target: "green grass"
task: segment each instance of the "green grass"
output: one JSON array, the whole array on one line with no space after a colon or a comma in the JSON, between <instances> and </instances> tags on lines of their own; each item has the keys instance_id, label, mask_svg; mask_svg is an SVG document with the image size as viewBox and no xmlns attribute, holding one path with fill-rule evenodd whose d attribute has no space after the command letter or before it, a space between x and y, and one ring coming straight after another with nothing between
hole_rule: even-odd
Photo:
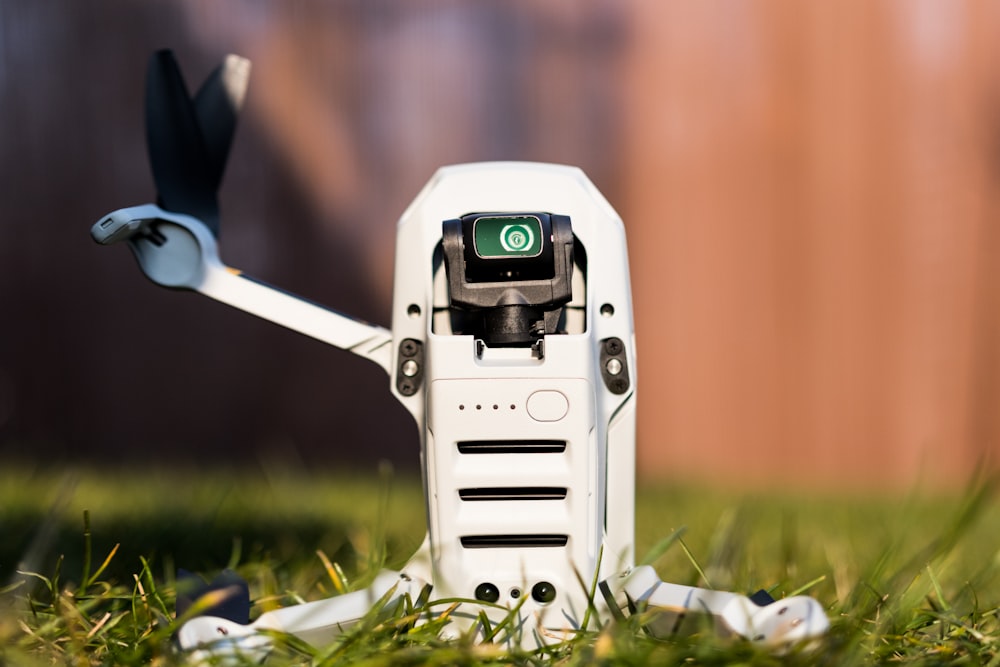
<instances>
[{"instance_id":1,"label":"green grass","mask_svg":"<svg viewBox=\"0 0 1000 667\"><path fill-rule=\"evenodd\" d=\"M988 484L977 484L962 496L912 494L904 498L739 493L664 485L641 487L637 501L637 556L649 555L664 580L745 592L766 588L777 598L804 591L820 600L832 620L831 632L815 646L778 656L744 642L719 639L708 631L662 641L645 636L635 619L582 633L575 641L539 652L510 652L466 638L446 643L437 637L447 604L375 614L330 646L314 648L289 641L266 664L327 665L656 664L1000 665L1000 507ZM230 565L249 581L257 612L364 586L380 567L399 567L421 542L425 527L419 480L382 475L308 475L269 466L270 473L128 470L49 473L23 467L0 471L0 665L45 665L180 664L170 647L175 567L180 566L210 575Z\"/></svg>"}]
</instances>

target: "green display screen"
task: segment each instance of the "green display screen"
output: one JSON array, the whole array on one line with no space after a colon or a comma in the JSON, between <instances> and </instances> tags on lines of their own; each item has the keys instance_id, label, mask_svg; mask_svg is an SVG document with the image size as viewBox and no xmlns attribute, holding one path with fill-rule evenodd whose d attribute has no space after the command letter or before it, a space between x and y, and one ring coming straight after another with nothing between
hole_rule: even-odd
<instances>
[{"instance_id":1,"label":"green display screen","mask_svg":"<svg viewBox=\"0 0 1000 667\"><path fill-rule=\"evenodd\" d=\"M473 234L475 253L482 258L527 257L533 257L542 253L542 225L539 219L533 216L509 216L507 217L485 217L475 220Z\"/></svg>"}]
</instances>

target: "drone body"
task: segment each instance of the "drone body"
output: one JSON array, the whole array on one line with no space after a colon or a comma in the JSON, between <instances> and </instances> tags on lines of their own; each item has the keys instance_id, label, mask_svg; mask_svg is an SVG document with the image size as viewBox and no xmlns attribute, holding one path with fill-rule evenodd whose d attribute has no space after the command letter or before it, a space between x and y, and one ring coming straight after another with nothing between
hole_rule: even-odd
<instances>
[{"instance_id":1,"label":"drone body","mask_svg":"<svg viewBox=\"0 0 1000 667\"><path fill-rule=\"evenodd\" d=\"M368 590L265 613L256 620L197 617L182 625L177 640L184 649L266 653L271 640L259 630L278 629L319 644L359 619L375 603L429 595L466 600L454 611L452 633L482 623L482 613L494 624L514 615L502 640L529 648L562 640L581 630L586 617L600 624L646 607L662 609L660 627L672 628L688 612L708 613L722 632L770 642L786 642L822 634L829 623L816 601L801 597L761 606L740 595L662 583L651 568L633 566L636 364L625 233L620 217L577 167L511 161L442 167L401 217L397 229L392 331L367 324L272 288L221 264L215 241L218 225L215 193L230 140L249 69L245 61L231 58L190 99L171 56L160 52L152 61L146 101L150 154L161 203L118 210L93 225L92 236L103 244L126 240L147 276L163 286L191 289L374 361L388 371L390 389L418 423L428 526L427 539L401 572L382 574Z\"/></svg>"},{"instance_id":2,"label":"drone body","mask_svg":"<svg viewBox=\"0 0 1000 667\"><path fill-rule=\"evenodd\" d=\"M398 226L393 312L393 391L413 415L423 435L422 462L428 501L428 539L423 553L404 571L434 582L434 595L478 599L503 606L521 606L522 613L538 620L540 632L557 632L582 619L589 601L575 574L604 579L632 565L633 532L635 397L633 330L624 231L621 220L578 168L521 163L486 163L442 168L404 214ZM488 244L505 230L524 240L526 255ZM456 306L456 293L474 289L489 292L475 307ZM551 305L561 286L572 293L562 305ZM490 318L503 320L504 326L491 326Z\"/></svg>"}]
</instances>

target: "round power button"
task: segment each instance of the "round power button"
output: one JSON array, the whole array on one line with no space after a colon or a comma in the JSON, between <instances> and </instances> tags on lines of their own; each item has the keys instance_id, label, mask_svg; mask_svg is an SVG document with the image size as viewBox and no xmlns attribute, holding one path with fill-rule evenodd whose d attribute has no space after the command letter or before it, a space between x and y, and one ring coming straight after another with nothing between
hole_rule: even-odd
<instances>
[{"instance_id":1,"label":"round power button","mask_svg":"<svg viewBox=\"0 0 1000 667\"><path fill-rule=\"evenodd\" d=\"M552 422L561 420L567 414L569 406L567 397L561 392L553 390L540 390L532 393L527 399L527 412L534 420L544 422Z\"/></svg>"}]
</instances>

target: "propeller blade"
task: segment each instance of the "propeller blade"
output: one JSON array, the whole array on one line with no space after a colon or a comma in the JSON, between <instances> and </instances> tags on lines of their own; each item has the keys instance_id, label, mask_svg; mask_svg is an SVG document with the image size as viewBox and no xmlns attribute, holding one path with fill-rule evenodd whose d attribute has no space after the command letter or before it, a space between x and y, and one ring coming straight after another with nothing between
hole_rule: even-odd
<instances>
[{"instance_id":1,"label":"propeller blade","mask_svg":"<svg viewBox=\"0 0 1000 667\"><path fill-rule=\"evenodd\" d=\"M224 62L214 70L195 95L194 102L195 112L208 155L214 190L218 190L232 142L239 113L246 95L251 68L250 60L231 54L226 56Z\"/></svg>"},{"instance_id":2,"label":"propeller blade","mask_svg":"<svg viewBox=\"0 0 1000 667\"><path fill-rule=\"evenodd\" d=\"M162 49L153 55L148 69L146 95L146 124L147 144L159 205L166 210L187 214L197 218L206 224L214 234L218 235L219 215L216 191L220 176L216 176L199 123L194 104L188 92L179 68L171 51Z\"/></svg>"}]
</instances>

